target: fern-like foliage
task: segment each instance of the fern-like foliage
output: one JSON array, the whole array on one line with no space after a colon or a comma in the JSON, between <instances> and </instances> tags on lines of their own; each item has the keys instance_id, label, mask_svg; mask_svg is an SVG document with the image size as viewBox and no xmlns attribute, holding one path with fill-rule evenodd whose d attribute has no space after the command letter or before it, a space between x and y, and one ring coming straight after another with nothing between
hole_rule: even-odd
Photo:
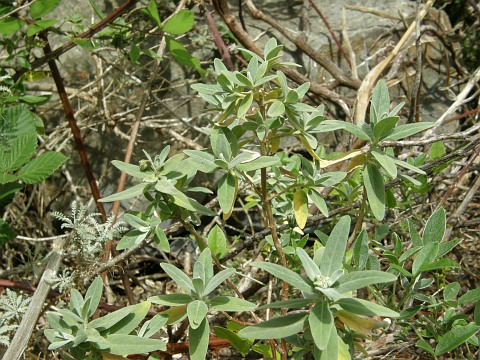
<instances>
[{"instance_id":1,"label":"fern-like foliage","mask_svg":"<svg viewBox=\"0 0 480 360\"><path fill-rule=\"evenodd\" d=\"M5 297L0 298L0 344L8 348L10 341L10 337L16 329L26 312L31 299L31 297L20 295L13 291L7 288Z\"/></svg>"},{"instance_id":2,"label":"fern-like foliage","mask_svg":"<svg viewBox=\"0 0 480 360\"><path fill-rule=\"evenodd\" d=\"M75 251L80 262L86 265L89 265L96 262L103 252L104 246L107 241L119 236L128 229L120 222L115 224L112 216L104 223L99 222L95 219L101 215L98 213L87 214L87 206L79 206L75 200L71 205L71 215L67 216L59 212L53 212L52 216L62 222L61 229L71 229L71 249Z\"/></svg>"}]
</instances>

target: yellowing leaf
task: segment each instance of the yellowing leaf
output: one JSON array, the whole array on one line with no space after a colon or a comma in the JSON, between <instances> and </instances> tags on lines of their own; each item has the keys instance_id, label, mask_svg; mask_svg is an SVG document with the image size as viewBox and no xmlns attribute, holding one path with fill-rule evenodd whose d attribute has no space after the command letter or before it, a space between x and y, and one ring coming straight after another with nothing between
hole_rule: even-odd
<instances>
[{"instance_id":1,"label":"yellowing leaf","mask_svg":"<svg viewBox=\"0 0 480 360\"><path fill-rule=\"evenodd\" d=\"M365 335L370 334L373 329L378 327L377 323L382 321L377 321L371 318L362 317L343 310L339 310L336 314L341 321L351 329L357 332Z\"/></svg>"},{"instance_id":2,"label":"yellowing leaf","mask_svg":"<svg viewBox=\"0 0 480 360\"><path fill-rule=\"evenodd\" d=\"M294 213L297 224L302 229L304 228L308 217L308 196L304 190L301 189L296 191L294 195Z\"/></svg>"},{"instance_id":3,"label":"yellowing leaf","mask_svg":"<svg viewBox=\"0 0 480 360\"><path fill-rule=\"evenodd\" d=\"M333 160L328 160L320 159L320 167L323 168L336 164L340 163L345 161L356 157L365 153L367 151L364 149L355 149L357 150L352 150L347 152L343 154L339 157Z\"/></svg>"}]
</instances>

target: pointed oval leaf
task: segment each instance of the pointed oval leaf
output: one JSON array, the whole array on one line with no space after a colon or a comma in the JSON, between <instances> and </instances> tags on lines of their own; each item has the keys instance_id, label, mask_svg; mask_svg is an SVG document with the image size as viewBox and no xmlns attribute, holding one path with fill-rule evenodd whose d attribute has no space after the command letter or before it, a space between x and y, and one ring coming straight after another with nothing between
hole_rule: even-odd
<instances>
[{"instance_id":1,"label":"pointed oval leaf","mask_svg":"<svg viewBox=\"0 0 480 360\"><path fill-rule=\"evenodd\" d=\"M479 326L474 323L471 323L466 326L461 326L455 327L449 331L444 335L439 340L435 350L435 354L438 355L446 353L454 349L462 344L466 341L472 336L480 330L480 326Z\"/></svg>"},{"instance_id":2,"label":"pointed oval leaf","mask_svg":"<svg viewBox=\"0 0 480 360\"><path fill-rule=\"evenodd\" d=\"M190 328L197 329L206 318L208 312L208 308L205 302L200 300L194 300L188 304L187 309L187 314L190 324Z\"/></svg>"},{"instance_id":3,"label":"pointed oval leaf","mask_svg":"<svg viewBox=\"0 0 480 360\"><path fill-rule=\"evenodd\" d=\"M344 293L352 291L374 284L391 282L396 281L397 277L391 273L373 270L364 270L348 273L341 277L338 281L338 287L336 287L336 290L341 293Z\"/></svg>"},{"instance_id":4,"label":"pointed oval leaf","mask_svg":"<svg viewBox=\"0 0 480 360\"><path fill-rule=\"evenodd\" d=\"M230 215L234 205L236 197L238 183L237 179L235 175L229 172L228 172L223 175L218 184L218 200L223 213L224 213L224 219Z\"/></svg>"},{"instance_id":5,"label":"pointed oval leaf","mask_svg":"<svg viewBox=\"0 0 480 360\"><path fill-rule=\"evenodd\" d=\"M208 348L209 340L210 327L207 319L205 317L197 328L189 327L189 344L190 360L202 360L206 359L207 352Z\"/></svg>"},{"instance_id":6,"label":"pointed oval leaf","mask_svg":"<svg viewBox=\"0 0 480 360\"><path fill-rule=\"evenodd\" d=\"M294 313L279 317L251 326L245 328L239 331L238 335L244 338L255 339L281 339L296 334L304 329L305 324L308 314L304 313Z\"/></svg>"},{"instance_id":7,"label":"pointed oval leaf","mask_svg":"<svg viewBox=\"0 0 480 360\"><path fill-rule=\"evenodd\" d=\"M250 265L264 270L268 272L278 278L286 282L300 290L308 293L312 293L312 287L303 277L289 269L277 264L270 263L264 262L252 262Z\"/></svg>"},{"instance_id":8,"label":"pointed oval leaf","mask_svg":"<svg viewBox=\"0 0 480 360\"><path fill-rule=\"evenodd\" d=\"M374 150L371 152L373 156L382 167L388 174L388 175L394 179L397 177L397 169L395 161L391 157L384 153L379 151Z\"/></svg>"},{"instance_id":9,"label":"pointed oval leaf","mask_svg":"<svg viewBox=\"0 0 480 360\"><path fill-rule=\"evenodd\" d=\"M421 132L434 126L434 122L418 122L420 123L406 124L397 126L394 130L383 139L385 141L396 140L400 140L413 135L417 133Z\"/></svg>"},{"instance_id":10,"label":"pointed oval leaf","mask_svg":"<svg viewBox=\"0 0 480 360\"><path fill-rule=\"evenodd\" d=\"M364 173L364 183L371 210L376 219L380 221L383 220L385 213L385 193L383 176L374 164L367 164Z\"/></svg>"},{"instance_id":11,"label":"pointed oval leaf","mask_svg":"<svg viewBox=\"0 0 480 360\"><path fill-rule=\"evenodd\" d=\"M340 305L344 310L360 315L373 316L381 316L390 317L394 318L400 315L396 312L383 306L366 300L355 298L341 298L336 301L336 304Z\"/></svg>"},{"instance_id":12,"label":"pointed oval leaf","mask_svg":"<svg viewBox=\"0 0 480 360\"><path fill-rule=\"evenodd\" d=\"M319 268L318 267L315 263L302 248L297 248L297 253L305 271L310 280L315 281L317 277L322 275Z\"/></svg>"},{"instance_id":13,"label":"pointed oval leaf","mask_svg":"<svg viewBox=\"0 0 480 360\"><path fill-rule=\"evenodd\" d=\"M318 349L322 350L322 351L326 349L331 335L332 334L331 327L334 326L333 321L333 317L327 301L322 301L316 303L311 312L308 318L310 329L314 342Z\"/></svg>"},{"instance_id":14,"label":"pointed oval leaf","mask_svg":"<svg viewBox=\"0 0 480 360\"><path fill-rule=\"evenodd\" d=\"M335 226L330 235L324 250L322 258L320 262L320 270L323 276L331 277L334 272L342 268L342 264L345 254L346 246L350 229L351 220L349 216L343 216Z\"/></svg>"},{"instance_id":15,"label":"pointed oval leaf","mask_svg":"<svg viewBox=\"0 0 480 360\"><path fill-rule=\"evenodd\" d=\"M221 271L214 276L208 283L205 288L204 292L204 296L206 296L216 289L219 286L227 279L233 275L235 273L235 269L231 268L229 268Z\"/></svg>"},{"instance_id":16,"label":"pointed oval leaf","mask_svg":"<svg viewBox=\"0 0 480 360\"><path fill-rule=\"evenodd\" d=\"M194 20L194 15L190 10L183 9L178 12L171 17L165 24L163 29L164 31L174 35L183 34L189 31L193 28Z\"/></svg>"},{"instance_id":17,"label":"pointed oval leaf","mask_svg":"<svg viewBox=\"0 0 480 360\"><path fill-rule=\"evenodd\" d=\"M108 351L112 354L117 355L123 355L136 354L150 352L159 350L164 351L166 350L166 343L160 340L156 339L152 339L139 337L135 335L121 334L110 334L105 337L109 345Z\"/></svg>"},{"instance_id":18,"label":"pointed oval leaf","mask_svg":"<svg viewBox=\"0 0 480 360\"><path fill-rule=\"evenodd\" d=\"M208 303L211 307L219 311L234 312L250 311L255 309L256 305L246 300L238 298L226 296L218 296L211 299Z\"/></svg>"},{"instance_id":19,"label":"pointed oval leaf","mask_svg":"<svg viewBox=\"0 0 480 360\"><path fill-rule=\"evenodd\" d=\"M422 238L424 244L435 242L440 243L444 236L446 228L446 214L445 209L441 208L433 213L427 221Z\"/></svg>"},{"instance_id":20,"label":"pointed oval leaf","mask_svg":"<svg viewBox=\"0 0 480 360\"><path fill-rule=\"evenodd\" d=\"M193 291L194 291L194 287L192 282L190 278L182 271L173 265L171 264L163 263L159 266L161 266L163 270L167 273L174 282L189 294Z\"/></svg>"},{"instance_id":21,"label":"pointed oval leaf","mask_svg":"<svg viewBox=\"0 0 480 360\"><path fill-rule=\"evenodd\" d=\"M192 297L186 294L163 294L161 295L153 296L148 298L148 301L153 302L151 303L167 306L175 306L184 305L189 303L193 300Z\"/></svg>"}]
</instances>

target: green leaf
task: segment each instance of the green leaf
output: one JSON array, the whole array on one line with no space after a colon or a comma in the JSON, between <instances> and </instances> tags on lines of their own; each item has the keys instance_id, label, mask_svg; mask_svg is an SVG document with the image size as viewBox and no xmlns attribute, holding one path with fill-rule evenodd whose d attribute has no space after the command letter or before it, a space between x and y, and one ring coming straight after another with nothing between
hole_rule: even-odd
<instances>
[{"instance_id":1,"label":"green leaf","mask_svg":"<svg viewBox=\"0 0 480 360\"><path fill-rule=\"evenodd\" d=\"M316 303L311 312L308 318L310 329L314 342L318 349L322 350L326 349L329 342L330 337L332 333L331 328L335 327L333 321L333 317L327 301L321 301Z\"/></svg>"},{"instance_id":2,"label":"green leaf","mask_svg":"<svg viewBox=\"0 0 480 360\"><path fill-rule=\"evenodd\" d=\"M403 161L393 158L393 160L397 166L403 167L404 168L408 170L410 170L419 174L425 175L426 174L425 171L424 171L419 168L404 161ZM419 186L418 184L417 186Z\"/></svg>"},{"instance_id":3,"label":"green leaf","mask_svg":"<svg viewBox=\"0 0 480 360\"><path fill-rule=\"evenodd\" d=\"M347 131L361 139L368 141L372 141L371 137L360 127L354 124L345 121L335 120L326 120L321 122L317 129L318 132L325 132L337 130L342 129Z\"/></svg>"},{"instance_id":4,"label":"green leaf","mask_svg":"<svg viewBox=\"0 0 480 360\"><path fill-rule=\"evenodd\" d=\"M15 231L10 227L10 225L0 218L0 247L1 247L6 244L10 241L14 239L16 235Z\"/></svg>"},{"instance_id":5,"label":"green leaf","mask_svg":"<svg viewBox=\"0 0 480 360\"><path fill-rule=\"evenodd\" d=\"M91 329L95 329L100 332L108 330L108 333L123 334L130 334L145 317L149 310L151 305L150 301L145 301L138 304L125 307L118 310L103 317L95 319L88 323L87 328Z\"/></svg>"},{"instance_id":6,"label":"green leaf","mask_svg":"<svg viewBox=\"0 0 480 360\"><path fill-rule=\"evenodd\" d=\"M233 347L245 357L250 351L251 342L246 339L243 339L233 332L228 329L220 327L214 327L214 332L215 336L219 338L228 340Z\"/></svg>"},{"instance_id":7,"label":"green leaf","mask_svg":"<svg viewBox=\"0 0 480 360\"><path fill-rule=\"evenodd\" d=\"M90 298L89 309L87 315L87 317L91 317L95 312L100 302L103 291L103 282L101 278L102 277L97 276L93 282L92 282L87 291L85 295L86 300Z\"/></svg>"},{"instance_id":8,"label":"green leaf","mask_svg":"<svg viewBox=\"0 0 480 360\"><path fill-rule=\"evenodd\" d=\"M131 164L116 160L112 160L111 164L120 170L120 171L124 172L129 175L139 179L143 179L144 178L150 174L154 174L153 173L152 171L141 171L139 166Z\"/></svg>"},{"instance_id":9,"label":"green leaf","mask_svg":"<svg viewBox=\"0 0 480 360\"><path fill-rule=\"evenodd\" d=\"M336 301L336 304L340 305L344 310L360 315L373 316L381 316L390 317L394 318L400 315L396 312L383 306L366 300L355 298L341 298Z\"/></svg>"},{"instance_id":10,"label":"green leaf","mask_svg":"<svg viewBox=\"0 0 480 360\"><path fill-rule=\"evenodd\" d=\"M18 175L21 181L27 184L32 184L40 182L44 180L48 177L64 163L68 158L61 153L52 151L44 153L37 157L33 159L20 169Z\"/></svg>"},{"instance_id":11,"label":"green leaf","mask_svg":"<svg viewBox=\"0 0 480 360\"><path fill-rule=\"evenodd\" d=\"M280 165L280 160L278 157L270 156L260 156L251 161L241 163L236 166L237 169L241 171L246 171L244 172L259 170L257 169L265 168L273 166Z\"/></svg>"},{"instance_id":12,"label":"green leaf","mask_svg":"<svg viewBox=\"0 0 480 360\"><path fill-rule=\"evenodd\" d=\"M345 345L341 339L337 334L336 327L332 325L330 328L331 332L329 337L329 341L325 350L321 351L320 357L316 357L320 360L328 360L332 359L343 360L350 360L349 356L348 349ZM314 347L314 354L320 349ZM338 347L341 343L342 347Z\"/></svg>"},{"instance_id":13,"label":"green leaf","mask_svg":"<svg viewBox=\"0 0 480 360\"><path fill-rule=\"evenodd\" d=\"M383 139L385 141L390 141L399 140L403 139L430 128L434 125L434 122L418 122L420 123L406 124L397 126L392 132Z\"/></svg>"},{"instance_id":14,"label":"green leaf","mask_svg":"<svg viewBox=\"0 0 480 360\"><path fill-rule=\"evenodd\" d=\"M383 176L375 165L371 164L367 164L365 170L363 174L364 180L364 185L367 193L367 197L369 201L370 207L375 218L380 221L383 220L385 213L385 193Z\"/></svg>"},{"instance_id":15,"label":"green leaf","mask_svg":"<svg viewBox=\"0 0 480 360\"><path fill-rule=\"evenodd\" d=\"M189 327L189 340L190 360L205 360L208 348L209 340L210 327L208 321L205 317L200 325L196 328Z\"/></svg>"},{"instance_id":16,"label":"green leaf","mask_svg":"<svg viewBox=\"0 0 480 360\"><path fill-rule=\"evenodd\" d=\"M380 120L383 115L389 112L390 102L388 87L384 80L379 80L375 86L372 95L372 105L375 109L375 111L378 117L374 122Z\"/></svg>"},{"instance_id":17,"label":"green leaf","mask_svg":"<svg viewBox=\"0 0 480 360\"><path fill-rule=\"evenodd\" d=\"M387 117L381 120L377 123L375 124L373 128L374 134L375 139L378 141L389 135L395 127L398 121L399 121L399 117L395 116L391 117Z\"/></svg>"},{"instance_id":18,"label":"green leaf","mask_svg":"<svg viewBox=\"0 0 480 360\"><path fill-rule=\"evenodd\" d=\"M223 257L227 252L227 240L225 235L221 228L216 224L210 231L208 235L207 240L208 246L214 255L215 254L218 258Z\"/></svg>"},{"instance_id":19,"label":"green leaf","mask_svg":"<svg viewBox=\"0 0 480 360\"><path fill-rule=\"evenodd\" d=\"M425 245L417 254L413 262L412 267L412 273L414 277L418 276L422 272L424 267L429 265L434 262L438 255L439 244L435 242L436 243L430 243Z\"/></svg>"},{"instance_id":20,"label":"green leaf","mask_svg":"<svg viewBox=\"0 0 480 360\"><path fill-rule=\"evenodd\" d=\"M192 281L184 272L180 270L172 264L162 263L160 265L164 271L168 274L175 283L189 294L195 290Z\"/></svg>"},{"instance_id":21,"label":"green leaf","mask_svg":"<svg viewBox=\"0 0 480 360\"><path fill-rule=\"evenodd\" d=\"M164 316L157 314L150 320L144 323L138 334L140 336L144 338L149 338L155 334L165 325L168 320L168 318Z\"/></svg>"},{"instance_id":22,"label":"green leaf","mask_svg":"<svg viewBox=\"0 0 480 360\"><path fill-rule=\"evenodd\" d=\"M223 175L218 184L218 189L217 193L219 204L224 214L224 220L229 217L233 208L235 202L238 183L236 176L230 172L228 172Z\"/></svg>"},{"instance_id":23,"label":"green leaf","mask_svg":"<svg viewBox=\"0 0 480 360\"><path fill-rule=\"evenodd\" d=\"M109 202L123 200L128 199L139 196L145 192L145 190L151 186L151 184L147 183L140 183L119 193L113 194L104 198L97 200L100 202Z\"/></svg>"},{"instance_id":24,"label":"green leaf","mask_svg":"<svg viewBox=\"0 0 480 360\"><path fill-rule=\"evenodd\" d=\"M163 30L168 33L176 35L183 34L189 31L193 28L194 22L194 15L191 11L183 9L178 12L171 17L165 24Z\"/></svg>"},{"instance_id":25,"label":"green leaf","mask_svg":"<svg viewBox=\"0 0 480 360\"><path fill-rule=\"evenodd\" d=\"M206 296L216 289L221 284L235 273L235 269L231 268L227 268L217 273L208 283L205 287L204 292L204 296Z\"/></svg>"},{"instance_id":26,"label":"green leaf","mask_svg":"<svg viewBox=\"0 0 480 360\"><path fill-rule=\"evenodd\" d=\"M298 189L294 195L294 214L298 227L302 229L305 227L307 221L308 215L308 197L306 192L302 189Z\"/></svg>"},{"instance_id":27,"label":"green leaf","mask_svg":"<svg viewBox=\"0 0 480 360\"><path fill-rule=\"evenodd\" d=\"M209 173L213 172L219 168L214 161L214 156L208 153L198 150L184 150L184 153L190 157L194 161L194 165L197 166L198 170L205 173Z\"/></svg>"},{"instance_id":28,"label":"green leaf","mask_svg":"<svg viewBox=\"0 0 480 360\"><path fill-rule=\"evenodd\" d=\"M461 305L468 303L476 302L480 300L480 288L475 288L477 289L470 290L459 298L458 300L458 304Z\"/></svg>"},{"instance_id":29,"label":"green leaf","mask_svg":"<svg viewBox=\"0 0 480 360\"><path fill-rule=\"evenodd\" d=\"M444 354L453 350L468 340L472 336L480 330L480 326L478 326L474 323L471 323L466 326L459 326L453 328L440 338L436 347L435 352L436 355Z\"/></svg>"},{"instance_id":30,"label":"green leaf","mask_svg":"<svg viewBox=\"0 0 480 360\"><path fill-rule=\"evenodd\" d=\"M32 133L19 136L14 139L10 144L9 148L0 147L0 158L2 162L0 165L0 171L15 171L28 161L32 156L35 152L37 145L36 133L32 132Z\"/></svg>"},{"instance_id":31,"label":"green leaf","mask_svg":"<svg viewBox=\"0 0 480 360\"><path fill-rule=\"evenodd\" d=\"M253 311L256 307L256 305L246 300L238 298L226 296L217 296L209 300L208 304L213 308L219 311L232 312Z\"/></svg>"},{"instance_id":32,"label":"green leaf","mask_svg":"<svg viewBox=\"0 0 480 360\"><path fill-rule=\"evenodd\" d=\"M346 247L350 230L350 226L351 220L347 214L340 219L335 226L330 235L324 250L322 258L319 265L320 266L320 270L323 276L331 277L333 273L342 268L342 264L345 254Z\"/></svg>"},{"instance_id":33,"label":"green leaf","mask_svg":"<svg viewBox=\"0 0 480 360\"><path fill-rule=\"evenodd\" d=\"M199 59L191 55L185 47L179 41L175 40L169 36L165 36L167 46L172 56L177 63L188 66L196 70L201 74L205 71L201 67Z\"/></svg>"},{"instance_id":34,"label":"green leaf","mask_svg":"<svg viewBox=\"0 0 480 360\"><path fill-rule=\"evenodd\" d=\"M136 245L140 243L147 237L148 233L144 231L136 229L135 229L128 231L117 244L116 249L119 250L129 249Z\"/></svg>"},{"instance_id":35,"label":"green leaf","mask_svg":"<svg viewBox=\"0 0 480 360\"><path fill-rule=\"evenodd\" d=\"M30 111L26 105L18 105L14 106L8 107L0 112L0 127L5 146L9 146L13 140L22 135L36 133L36 119L34 114Z\"/></svg>"},{"instance_id":36,"label":"green leaf","mask_svg":"<svg viewBox=\"0 0 480 360\"><path fill-rule=\"evenodd\" d=\"M252 262L250 265L264 270L295 287L298 289L307 293L312 293L312 287L303 277L289 269L277 264L264 262Z\"/></svg>"},{"instance_id":37,"label":"green leaf","mask_svg":"<svg viewBox=\"0 0 480 360\"><path fill-rule=\"evenodd\" d=\"M160 29L162 26L155 0L150 0L148 7L146 8L146 12L149 16Z\"/></svg>"},{"instance_id":38,"label":"green leaf","mask_svg":"<svg viewBox=\"0 0 480 360\"><path fill-rule=\"evenodd\" d=\"M15 17L10 16L3 19L0 19L0 34L7 36L11 35L18 31L24 24L25 26L25 22Z\"/></svg>"},{"instance_id":39,"label":"green leaf","mask_svg":"<svg viewBox=\"0 0 480 360\"><path fill-rule=\"evenodd\" d=\"M336 287L336 290L341 293L344 293L352 291L374 284L391 282L396 281L397 277L391 273L373 270L365 270L361 271L351 272L342 276L338 281L338 287Z\"/></svg>"},{"instance_id":40,"label":"green leaf","mask_svg":"<svg viewBox=\"0 0 480 360\"><path fill-rule=\"evenodd\" d=\"M121 334L110 334L105 336L106 339L109 345L109 350L108 352L114 355L121 355L138 354L151 352L159 350L162 351L166 351L166 343L161 340L145 338L139 337L135 335Z\"/></svg>"},{"instance_id":41,"label":"green leaf","mask_svg":"<svg viewBox=\"0 0 480 360\"><path fill-rule=\"evenodd\" d=\"M206 285L210 282L214 275L212 258L212 254L210 249L209 248L205 248L200 254L197 260L197 262L202 263L204 272L205 280Z\"/></svg>"},{"instance_id":42,"label":"green leaf","mask_svg":"<svg viewBox=\"0 0 480 360\"><path fill-rule=\"evenodd\" d=\"M264 305L258 307L259 311L261 309L282 308L288 309L293 308L300 308L308 305L312 303L312 299L297 298L299 299L290 299L282 301L278 301L276 302Z\"/></svg>"},{"instance_id":43,"label":"green leaf","mask_svg":"<svg viewBox=\"0 0 480 360\"><path fill-rule=\"evenodd\" d=\"M190 328L197 329L206 318L208 312L208 308L204 301L198 300L194 300L188 304L187 309L187 314L190 324Z\"/></svg>"},{"instance_id":44,"label":"green leaf","mask_svg":"<svg viewBox=\"0 0 480 360\"><path fill-rule=\"evenodd\" d=\"M154 296L148 298L148 301L153 302L151 303L167 306L178 306L187 304L193 301L192 297L186 294L182 294L178 293L180 294L166 294Z\"/></svg>"},{"instance_id":45,"label":"green leaf","mask_svg":"<svg viewBox=\"0 0 480 360\"><path fill-rule=\"evenodd\" d=\"M368 259L368 249L369 251L368 243L369 241L367 232L363 228L357 237L355 242L354 249L354 259L357 270L362 270L364 269Z\"/></svg>"},{"instance_id":46,"label":"green leaf","mask_svg":"<svg viewBox=\"0 0 480 360\"><path fill-rule=\"evenodd\" d=\"M374 149L371 153L373 156L384 170L388 173L388 175L394 179L397 177L397 169L395 161L389 156L383 152L378 151Z\"/></svg>"},{"instance_id":47,"label":"green leaf","mask_svg":"<svg viewBox=\"0 0 480 360\"><path fill-rule=\"evenodd\" d=\"M275 100L270 106L268 109L267 114L268 117L277 117L282 115L285 111L285 106L282 101L278 100Z\"/></svg>"},{"instance_id":48,"label":"green leaf","mask_svg":"<svg viewBox=\"0 0 480 360\"><path fill-rule=\"evenodd\" d=\"M170 245L167 237L163 229L158 226L155 228L154 235L154 240L159 249L167 253L170 252Z\"/></svg>"},{"instance_id":49,"label":"green leaf","mask_svg":"<svg viewBox=\"0 0 480 360\"><path fill-rule=\"evenodd\" d=\"M307 276L308 276L311 281L315 281L318 277L322 275L319 268L318 267L315 263L302 248L297 248L296 251L299 258L301 262Z\"/></svg>"},{"instance_id":50,"label":"green leaf","mask_svg":"<svg viewBox=\"0 0 480 360\"><path fill-rule=\"evenodd\" d=\"M253 101L253 93L249 92L240 102L237 111L237 117L240 118L244 117L248 112L248 111L250 108Z\"/></svg>"},{"instance_id":51,"label":"green leaf","mask_svg":"<svg viewBox=\"0 0 480 360\"><path fill-rule=\"evenodd\" d=\"M321 195L317 190L313 188L309 188L308 191L308 195L320 211L327 218L329 214L327 205L325 201Z\"/></svg>"},{"instance_id":52,"label":"green leaf","mask_svg":"<svg viewBox=\"0 0 480 360\"><path fill-rule=\"evenodd\" d=\"M244 338L253 339L281 339L295 334L303 330L305 325L305 321L307 318L308 314L304 313L295 313L284 316L273 318L264 322L247 327L239 331L238 335Z\"/></svg>"},{"instance_id":53,"label":"green leaf","mask_svg":"<svg viewBox=\"0 0 480 360\"><path fill-rule=\"evenodd\" d=\"M57 7L60 2L60 0L36 0L30 7L30 14L33 19L36 20L42 17L43 17L51 12Z\"/></svg>"},{"instance_id":54,"label":"green leaf","mask_svg":"<svg viewBox=\"0 0 480 360\"><path fill-rule=\"evenodd\" d=\"M422 238L423 244L427 245L426 244L434 242L440 243L444 236L446 228L446 216L445 209L441 208L433 213L427 221L425 226L424 231Z\"/></svg>"},{"instance_id":55,"label":"green leaf","mask_svg":"<svg viewBox=\"0 0 480 360\"><path fill-rule=\"evenodd\" d=\"M443 297L445 301L450 301L455 299L455 298L458 294L460 290L460 284L457 282L454 282L447 284L443 290Z\"/></svg>"}]
</instances>

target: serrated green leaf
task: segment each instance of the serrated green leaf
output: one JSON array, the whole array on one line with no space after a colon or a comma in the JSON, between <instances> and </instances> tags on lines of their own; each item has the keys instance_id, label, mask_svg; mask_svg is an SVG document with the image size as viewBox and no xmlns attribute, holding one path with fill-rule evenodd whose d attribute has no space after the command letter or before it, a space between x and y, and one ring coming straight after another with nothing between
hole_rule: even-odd
<instances>
[{"instance_id":1,"label":"serrated green leaf","mask_svg":"<svg viewBox=\"0 0 480 360\"><path fill-rule=\"evenodd\" d=\"M42 17L43 17L51 12L57 7L60 2L60 0L36 0L30 7L30 14L33 19L36 20Z\"/></svg>"},{"instance_id":2,"label":"serrated green leaf","mask_svg":"<svg viewBox=\"0 0 480 360\"><path fill-rule=\"evenodd\" d=\"M320 270L323 276L331 277L333 273L342 268L342 265L345 254L346 247L350 230L350 226L351 220L349 216L343 216L336 224L329 237L323 253L322 259L320 262Z\"/></svg>"},{"instance_id":3,"label":"serrated green leaf","mask_svg":"<svg viewBox=\"0 0 480 360\"><path fill-rule=\"evenodd\" d=\"M25 26L25 22L15 17L10 16L3 19L0 19L0 34L7 36L11 35L18 31L24 24Z\"/></svg>"},{"instance_id":4,"label":"serrated green leaf","mask_svg":"<svg viewBox=\"0 0 480 360\"><path fill-rule=\"evenodd\" d=\"M318 349L322 350L322 351L326 349L332 333L331 329L332 325L334 328L333 317L327 301L321 301L316 303L309 315L308 320L310 328L314 342Z\"/></svg>"},{"instance_id":5,"label":"serrated green leaf","mask_svg":"<svg viewBox=\"0 0 480 360\"><path fill-rule=\"evenodd\" d=\"M48 177L64 163L68 158L62 154L58 152L46 152L37 157L33 159L20 169L18 176L22 182L28 184L32 184L40 182L44 180Z\"/></svg>"},{"instance_id":6,"label":"serrated green leaf","mask_svg":"<svg viewBox=\"0 0 480 360\"><path fill-rule=\"evenodd\" d=\"M32 156L35 152L37 145L36 133L32 132L34 133L24 134L19 136L14 139L13 140L8 147L0 147L0 158L2 162L0 165L0 171L15 171L28 161Z\"/></svg>"},{"instance_id":7,"label":"serrated green leaf","mask_svg":"<svg viewBox=\"0 0 480 360\"><path fill-rule=\"evenodd\" d=\"M261 323L247 327L239 331L238 335L244 338L253 339L281 339L295 334L303 330L308 314L304 313L295 313L293 314L288 314L285 316L277 317Z\"/></svg>"},{"instance_id":8,"label":"serrated green leaf","mask_svg":"<svg viewBox=\"0 0 480 360\"><path fill-rule=\"evenodd\" d=\"M160 29L162 26L155 0L150 0L148 7L147 6L146 11L149 16Z\"/></svg>"},{"instance_id":9,"label":"serrated green leaf","mask_svg":"<svg viewBox=\"0 0 480 360\"><path fill-rule=\"evenodd\" d=\"M363 174L364 180L364 185L367 193L367 197L369 201L370 207L375 218L380 221L383 220L385 213L385 193L383 176L375 165L367 164Z\"/></svg>"},{"instance_id":10,"label":"serrated green leaf","mask_svg":"<svg viewBox=\"0 0 480 360\"><path fill-rule=\"evenodd\" d=\"M183 34L189 31L193 28L194 22L194 15L190 10L183 9L178 12L171 17L165 24L163 28L164 31L175 35Z\"/></svg>"}]
</instances>

